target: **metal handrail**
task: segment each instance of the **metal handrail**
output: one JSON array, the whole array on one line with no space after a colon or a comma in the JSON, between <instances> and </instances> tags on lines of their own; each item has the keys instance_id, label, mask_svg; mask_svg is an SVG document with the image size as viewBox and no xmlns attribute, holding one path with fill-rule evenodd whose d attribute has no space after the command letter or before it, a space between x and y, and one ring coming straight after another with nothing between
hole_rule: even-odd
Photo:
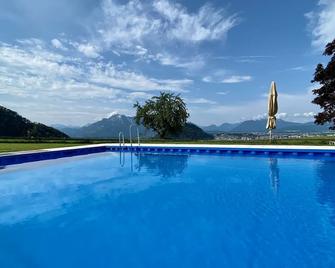
<instances>
[{"instance_id":1,"label":"metal handrail","mask_svg":"<svg viewBox=\"0 0 335 268\"><path fill-rule=\"evenodd\" d=\"M132 148L132 127L135 127L135 125L131 124L129 127L129 137L130 145ZM136 127L137 133L137 137L138 147L140 144L139 129L140 128Z\"/></svg>"},{"instance_id":2,"label":"metal handrail","mask_svg":"<svg viewBox=\"0 0 335 268\"><path fill-rule=\"evenodd\" d=\"M137 136L138 146L140 146L140 138L139 133L139 129L137 126Z\"/></svg>"},{"instance_id":3,"label":"metal handrail","mask_svg":"<svg viewBox=\"0 0 335 268\"><path fill-rule=\"evenodd\" d=\"M129 139L130 145L132 148L132 127L135 125L131 124L129 127Z\"/></svg>"},{"instance_id":4,"label":"metal handrail","mask_svg":"<svg viewBox=\"0 0 335 268\"><path fill-rule=\"evenodd\" d=\"M125 146L125 141L123 132L119 132L119 145L121 148L121 137L122 139L123 146Z\"/></svg>"}]
</instances>

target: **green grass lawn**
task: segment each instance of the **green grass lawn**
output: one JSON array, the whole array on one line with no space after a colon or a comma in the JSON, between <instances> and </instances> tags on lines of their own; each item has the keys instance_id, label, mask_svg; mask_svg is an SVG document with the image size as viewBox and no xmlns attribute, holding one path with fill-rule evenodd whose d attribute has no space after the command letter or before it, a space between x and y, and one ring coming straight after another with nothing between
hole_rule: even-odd
<instances>
[{"instance_id":1,"label":"green grass lawn","mask_svg":"<svg viewBox=\"0 0 335 268\"><path fill-rule=\"evenodd\" d=\"M37 140L15 139L0 139L0 153L9 152L22 151L44 149L74 146L92 144L106 143L113 142L118 142L115 140L90 140L86 139L82 140L77 139L57 140ZM313 137L297 139L291 139L273 140L270 144L270 140L262 140L240 141L229 141L207 140L189 140L185 141L175 140L144 140L140 143L175 143L182 144L180 143L193 144L218 144L259 145L267 145L271 144L276 145L315 145L320 146L329 145L329 141L333 140L334 142L335 137L319 136L321 137Z\"/></svg>"},{"instance_id":2,"label":"green grass lawn","mask_svg":"<svg viewBox=\"0 0 335 268\"><path fill-rule=\"evenodd\" d=\"M317 137L313 138L290 139L282 139L274 140L270 142L268 139L264 140L252 140L248 141L238 140L203 140L189 141L185 141L157 140L145 141L141 143L144 143L148 142L153 143L174 143L181 144L179 143L194 144L201 144L236 145L307 145L324 146L329 145L329 141L335 141L335 137Z\"/></svg>"},{"instance_id":3,"label":"green grass lawn","mask_svg":"<svg viewBox=\"0 0 335 268\"><path fill-rule=\"evenodd\" d=\"M0 143L0 153L8 152L23 151L34 150L43 149L47 149L61 147L66 147L79 145L83 145L82 143L78 144L74 143L55 143L57 142L49 143L46 142L42 143L27 143L29 142L21 143L13 143L10 142L6 143Z\"/></svg>"}]
</instances>

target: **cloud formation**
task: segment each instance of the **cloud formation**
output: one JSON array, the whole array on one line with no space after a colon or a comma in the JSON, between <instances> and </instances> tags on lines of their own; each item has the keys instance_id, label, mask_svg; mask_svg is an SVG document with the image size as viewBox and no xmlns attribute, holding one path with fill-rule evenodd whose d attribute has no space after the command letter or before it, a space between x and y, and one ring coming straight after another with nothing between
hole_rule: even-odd
<instances>
[{"instance_id":1,"label":"cloud formation","mask_svg":"<svg viewBox=\"0 0 335 268\"><path fill-rule=\"evenodd\" d=\"M307 13L305 15L309 21L309 25L313 37L312 44L313 46L322 50L328 42L331 42L335 37L335 0L320 0L318 3L318 10Z\"/></svg>"},{"instance_id":2,"label":"cloud formation","mask_svg":"<svg viewBox=\"0 0 335 268\"><path fill-rule=\"evenodd\" d=\"M202 78L202 81L208 83L225 83L229 84L245 82L250 81L252 80L252 76L248 75L233 75L229 74L229 72L225 70L219 70L215 72Z\"/></svg>"},{"instance_id":3,"label":"cloud formation","mask_svg":"<svg viewBox=\"0 0 335 268\"><path fill-rule=\"evenodd\" d=\"M0 43L0 94L4 94L7 99L17 100L21 98L29 98L31 103L35 100L42 106L47 104L51 106L57 102L62 103L71 102L72 107L76 106L79 112L85 110L85 106L82 102L90 103L90 107L93 105L107 107L112 103L128 103L141 98L150 96L146 92L157 92L160 90L168 90L178 92L185 92L187 87L194 81L187 79L160 79L147 76L143 74L109 62L105 62L98 59L83 58L67 55L68 51L62 50L63 44L59 41L51 41L49 44L38 39L22 40L15 45L4 43ZM62 107L56 107L54 111L65 112ZM105 110L99 109L105 114ZM72 46L72 51L76 48ZM24 101L22 99L16 103ZM7 103L3 99L3 104Z\"/></svg>"},{"instance_id":4,"label":"cloud formation","mask_svg":"<svg viewBox=\"0 0 335 268\"><path fill-rule=\"evenodd\" d=\"M288 38L284 45L277 42L270 49L266 42L254 42L273 32L272 24L262 26L262 31L255 31L250 43L248 37L256 23L261 23L262 17L252 15L256 10L237 2L231 3L228 10L225 1L208 2L163 0L109 0L89 1L43 0L43 6L19 0L13 0L3 6L0 12L5 24L0 43L0 86L1 104L19 112L31 119L47 123L57 123L84 124L116 111L127 114L133 113L132 104L137 100L142 101L165 89L182 94L192 112L192 120L197 123L213 120L218 123L243 120L265 112L267 100L267 81L274 79L278 81L280 113L286 113L288 119L311 120L306 114L316 110L317 106L311 104L312 96L298 90L308 87L312 70L320 54L310 53L311 47L306 50L305 41L299 43L299 38L306 38L305 33L295 34L297 29L293 27L273 37ZM314 12L306 15L309 19L313 40L313 46L321 48L334 36L334 0L320 0ZM296 22L295 27L307 22L301 15L301 8L292 10L284 20ZM235 10L248 20L235 32L240 19ZM302 51L292 58L290 51ZM234 30L233 39L226 40ZM9 14L11 19L4 18L2 14ZM12 13L14 5L19 13ZM26 39L32 35L39 39ZM281 87L290 95L282 93ZM303 7L302 3L293 4ZM291 48L282 50L286 45ZM260 97L264 91L265 98Z\"/></svg>"},{"instance_id":5,"label":"cloud formation","mask_svg":"<svg viewBox=\"0 0 335 268\"><path fill-rule=\"evenodd\" d=\"M4 43L0 43L0 52L1 72L2 82L7 81L9 86L26 89L29 84L37 90L39 88L45 90L56 87L60 83L68 84L73 86L86 84L93 87L117 89L152 91L158 90L169 89L172 91L183 92L185 87L193 82L187 79L161 79L151 78L139 73L129 70L121 68L109 62L84 60L80 58L70 57L64 55L58 52L52 51L43 41L34 39L35 40L24 40L17 46Z\"/></svg>"},{"instance_id":6,"label":"cloud formation","mask_svg":"<svg viewBox=\"0 0 335 268\"><path fill-rule=\"evenodd\" d=\"M65 48L64 46L60 40L55 38L56 39L52 39L51 42L51 43L55 48L63 50L67 50L66 46Z\"/></svg>"},{"instance_id":7,"label":"cloud formation","mask_svg":"<svg viewBox=\"0 0 335 268\"><path fill-rule=\"evenodd\" d=\"M166 0L159 0L146 3L135 0L131 0L124 4L120 4L113 0L104 0L102 5L103 17L103 21L98 32L106 45L111 46L115 45L128 46L140 43L144 43L147 39L167 40L168 39L196 43L204 41L218 40L224 38L227 34L238 22L236 15L227 15L223 9L214 7L208 4L201 7L197 13L191 13L184 7L180 4Z\"/></svg>"},{"instance_id":8,"label":"cloud formation","mask_svg":"<svg viewBox=\"0 0 335 268\"><path fill-rule=\"evenodd\" d=\"M191 120L195 117L200 125L221 124L224 122L240 122L246 120L252 120L263 119L267 117L266 110L267 112L267 93L254 100L223 104L219 103L202 110L190 108ZM279 104L278 118L289 121L308 122L312 121L314 114L318 112L318 108L310 102L313 98L310 88L309 89L299 94L290 94L279 92L278 98Z\"/></svg>"},{"instance_id":9,"label":"cloud formation","mask_svg":"<svg viewBox=\"0 0 335 268\"><path fill-rule=\"evenodd\" d=\"M236 14L229 15L223 8L216 8L209 4L203 5L197 12L191 13L182 5L178 3L166 0L146 1L132 0L124 2L113 0L103 0L101 6L99 16L96 16L89 30L92 33L89 42L78 45L78 50L86 55L90 57L97 57L99 53L111 50L118 54L126 54L150 61L156 61L161 64L165 65L191 69L195 67L203 66L203 60L199 58L193 60L181 59L177 57L175 49L169 48L174 46L176 42L183 46L196 45L208 41L223 40L231 29L239 23Z\"/></svg>"}]
</instances>

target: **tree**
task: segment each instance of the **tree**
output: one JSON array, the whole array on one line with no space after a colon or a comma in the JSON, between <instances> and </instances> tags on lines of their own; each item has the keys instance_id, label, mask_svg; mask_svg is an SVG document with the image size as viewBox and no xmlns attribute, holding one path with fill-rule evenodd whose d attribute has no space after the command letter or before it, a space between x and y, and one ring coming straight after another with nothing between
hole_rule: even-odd
<instances>
[{"instance_id":1,"label":"tree","mask_svg":"<svg viewBox=\"0 0 335 268\"><path fill-rule=\"evenodd\" d=\"M181 97L172 93L161 92L159 96L155 96L145 102L146 103L142 106L137 102L134 106L137 110L135 118L137 124L142 123L145 127L150 128L157 132L160 138L165 138L169 134L174 134L180 132L186 123L186 121L189 116L185 103Z\"/></svg>"},{"instance_id":2,"label":"tree","mask_svg":"<svg viewBox=\"0 0 335 268\"><path fill-rule=\"evenodd\" d=\"M322 112L318 113L315 117L315 123L320 125L324 125L326 123L331 123L330 129L335 130L335 38L332 42L327 44L323 55L328 56L332 56L330 61L325 68L321 63L317 65L316 69L312 83L316 82L320 84L321 87L313 90L313 94L317 97L311 102L318 105L322 108Z\"/></svg>"}]
</instances>

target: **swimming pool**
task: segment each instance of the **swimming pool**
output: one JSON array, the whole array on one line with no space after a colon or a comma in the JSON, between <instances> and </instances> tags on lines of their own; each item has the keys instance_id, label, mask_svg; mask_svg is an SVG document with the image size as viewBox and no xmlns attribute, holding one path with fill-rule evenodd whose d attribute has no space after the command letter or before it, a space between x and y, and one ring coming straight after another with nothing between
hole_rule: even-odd
<instances>
[{"instance_id":1,"label":"swimming pool","mask_svg":"<svg viewBox=\"0 0 335 268\"><path fill-rule=\"evenodd\" d=\"M304 157L297 154L279 153L253 153L249 150L246 156L241 150L227 149L224 153L210 148L203 151L171 150L158 151L153 148L133 151L119 152L116 146L114 151L104 150L92 151L70 157L48 157L56 159L5 166L0 171L0 267L298 267L335 267L335 158L326 154L324 158L306 153Z\"/></svg>"}]
</instances>

